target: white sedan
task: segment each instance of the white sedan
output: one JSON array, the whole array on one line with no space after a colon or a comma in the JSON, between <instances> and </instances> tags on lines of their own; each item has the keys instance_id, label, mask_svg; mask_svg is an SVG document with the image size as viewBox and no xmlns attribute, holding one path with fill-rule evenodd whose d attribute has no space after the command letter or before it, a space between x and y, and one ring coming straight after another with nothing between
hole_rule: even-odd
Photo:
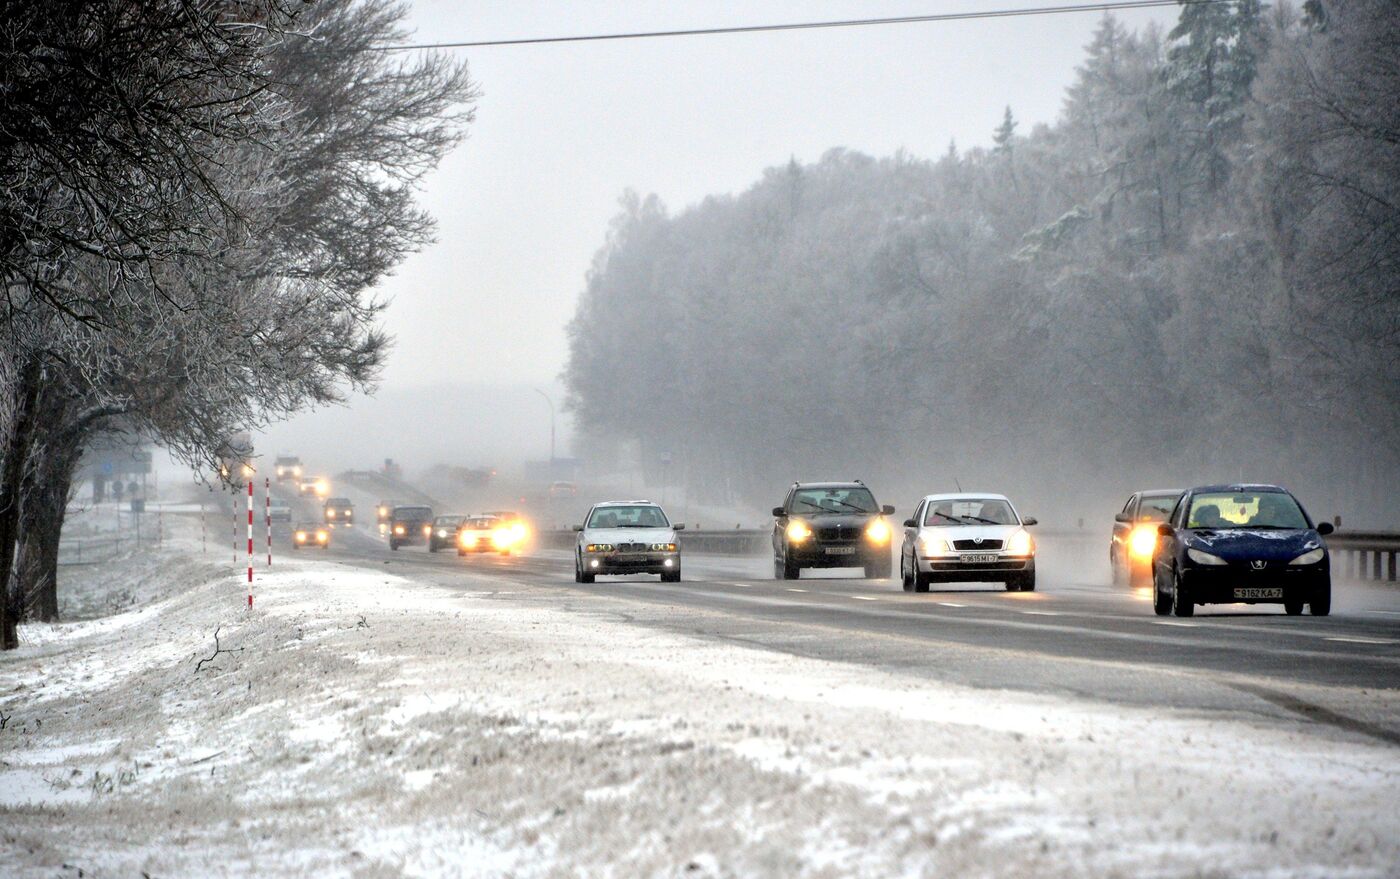
<instances>
[{"instance_id":1,"label":"white sedan","mask_svg":"<svg viewBox=\"0 0 1400 879\"><path fill-rule=\"evenodd\" d=\"M1036 524L1035 518L1022 518L1006 496L995 494L960 493L929 495L920 501L913 517L904 522L904 536L900 559L904 591L926 592L934 582L1002 582L1007 591L1031 591L1035 589L1035 543L1027 528Z\"/></svg>"}]
</instances>

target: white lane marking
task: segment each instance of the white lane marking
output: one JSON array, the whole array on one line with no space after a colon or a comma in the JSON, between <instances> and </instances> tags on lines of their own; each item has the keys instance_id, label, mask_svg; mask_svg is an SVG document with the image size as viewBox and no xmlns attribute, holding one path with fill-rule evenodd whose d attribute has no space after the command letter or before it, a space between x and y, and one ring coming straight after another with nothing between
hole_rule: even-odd
<instances>
[{"instance_id":1,"label":"white lane marking","mask_svg":"<svg viewBox=\"0 0 1400 879\"><path fill-rule=\"evenodd\" d=\"M938 604L942 606L956 608L963 608L967 605L956 603L939 601Z\"/></svg>"},{"instance_id":2,"label":"white lane marking","mask_svg":"<svg viewBox=\"0 0 1400 879\"><path fill-rule=\"evenodd\" d=\"M1373 610L1369 610L1368 613L1386 615L1400 616L1400 611Z\"/></svg>"},{"instance_id":3,"label":"white lane marking","mask_svg":"<svg viewBox=\"0 0 1400 879\"><path fill-rule=\"evenodd\" d=\"M1184 627L1198 627L1199 623L1193 623L1157 620L1152 622L1157 625L1162 625Z\"/></svg>"},{"instance_id":4,"label":"white lane marking","mask_svg":"<svg viewBox=\"0 0 1400 879\"><path fill-rule=\"evenodd\" d=\"M1370 638L1353 636L1330 636L1323 639L1328 641L1375 645L1385 645L1398 643L1394 640Z\"/></svg>"},{"instance_id":5,"label":"white lane marking","mask_svg":"<svg viewBox=\"0 0 1400 879\"><path fill-rule=\"evenodd\" d=\"M730 582L729 585L744 588L753 588L751 584L740 582Z\"/></svg>"},{"instance_id":6,"label":"white lane marking","mask_svg":"<svg viewBox=\"0 0 1400 879\"><path fill-rule=\"evenodd\" d=\"M1029 615L1054 616L1059 616L1064 614L1058 612L1031 610L1024 610L1020 612Z\"/></svg>"},{"instance_id":7,"label":"white lane marking","mask_svg":"<svg viewBox=\"0 0 1400 879\"><path fill-rule=\"evenodd\" d=\"M787 586L786 591L790 592L799 593L807 593L809 590L802 589L798 588L788 587Z\"/></svg>"},{"instance_id":8,"label":"white lane marking","mask_svg":"<svg viewBox=\"0 0 1400 879\"><path fill-rule=\"evenodd\" d=\"M872 596L854 595L850 595L847 597L858 600L872 601L876 601L879 599Z\"/></svg>"}]
</instances>

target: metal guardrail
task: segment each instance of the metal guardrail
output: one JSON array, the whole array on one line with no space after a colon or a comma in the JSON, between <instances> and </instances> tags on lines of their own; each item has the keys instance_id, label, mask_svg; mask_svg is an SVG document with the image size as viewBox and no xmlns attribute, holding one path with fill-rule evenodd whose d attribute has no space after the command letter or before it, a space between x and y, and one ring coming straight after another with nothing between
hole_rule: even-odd
<instances>
[{"instance_id":1,"label":"metal guardrail","mask_svg":"<svg viewBox=\"0 0 1400 879\"><path fill-rule=\"evenodd\" d=\"M1334 575L1351 579L1397 582L1397 557L1400 553L1400 533L1348 531L1334 533L1324 538L1331 555Z\"/></svg>"},{"instance_id":2,"label":"metal guardrail","mask_svg":"<svg viewBox=\"0 0 1400 879\"><path fill-rule=\"evenodd\" d=\"M682 552L717 555L756 555L768 551L770 529L733 529L729 530L680 531L678 537ZM538 531L537 541L540 546L551 549L571 550L575 545L575 532L571 530L563 531Z\"/></svg>"}]
</instances>

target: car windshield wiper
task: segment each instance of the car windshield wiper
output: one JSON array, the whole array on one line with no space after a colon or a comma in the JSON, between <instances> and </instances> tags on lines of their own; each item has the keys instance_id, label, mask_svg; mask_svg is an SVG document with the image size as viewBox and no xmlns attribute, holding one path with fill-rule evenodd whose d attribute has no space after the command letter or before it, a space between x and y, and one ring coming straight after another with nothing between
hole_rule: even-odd
<instances>
[{"instance_id":1,"label":"car windshield wiper","mask_svg":"<svg viewBox=\"0 0 1400 879\"><path fill-rule=\"evenodd\" d=\"M834 498L829 498L833 502L849 508L860 513L871 513L874 511L867 510L856 505Z\"/></svg>"},{"instance_id":2,"label":"car windshield wiper","mask_svg":"<svg viewBox=\"0 0 1400 879\"><path fill-rule=\"evenodd\" d=\"M1000 525L1005 523L996 522L996 521L975 516L967 516L962 518L986 524L995 525Z\"/></svg>"}]
</instances>

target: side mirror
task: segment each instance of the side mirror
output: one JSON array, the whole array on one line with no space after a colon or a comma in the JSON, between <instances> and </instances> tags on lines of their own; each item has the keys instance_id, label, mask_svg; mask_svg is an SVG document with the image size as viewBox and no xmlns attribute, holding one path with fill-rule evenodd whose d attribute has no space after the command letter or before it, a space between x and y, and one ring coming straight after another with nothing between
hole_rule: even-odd
<instances>
[{"instance_id":1,"label":"side mirror","mask_svg":"<svg viewBox=\"0 0 1400 879\"><path fill-rule=\"evenodd\" d=\"M895 511L895 507L891 505L884 505L882 508L882 514L887 516L894 515Z\"/></svg>"},{"instance_id":2,"label":"side mirror","mask_svg":"<svg viewBox=\"0 0 1400 879\"><path fill-rule=\"evenodd\" d=\"M1023 527L1027 527L1034 526L1038 524L1038 520L1033 517L1026 517L1022 519L1022 523Z\"/></svg>"},{"instance_id":3,"label":"side mirror","mask_svg":"<svg viewBox=\"0 0 1400 879\"><path fill-rule=\"evenodd\" d=\"M1320 536L1326 536L1334 533L1334 527L1331 523L1323 521L1317 524L1316 529L1315 529Z\"/></svg>"},{"instance_id":4,"label":"side mirror","mask_svg":"<svg viewBox=\"0 0 1400 879\"><path fill-rule=\"evenodd\" d=\"M1133 518L1128 514L1119 512L1120 513L1114 516L1114 521L1118 523L1126 523L1130 524Z\"/></svg>"},{"instance_id":5,"label":"side mirror","mask_svg":"<svg viewBox=\"0 0 1400 879\"><path fill-rule=\"evenodd\" d=\"M686 526L684 523L673 523L671 528L675 531L680 531L685 530Z\"/></svg>"},{"instance_id":6,"label":"side mirror","mask_svg":"<svg viewBox=\"0 0 1400 879\"><path fill-rule=\"evenodd\" d=\"M910 528L917 528L917 522L914 518L910 518L903 521L903 527Z\"/></svg>"},{"instance_id":7,"label":"side mirror","mask_svg":"<svg viewBox=\"0 0 1400 879\"><path fill-rule=\"evenodd\" d=\"M575 532L583 532L583 525L574 525L571 529Z\"/></svg>"},{"instance_id":8,"label":"side mirror","mask_svg":"<svg viewBox=\"0 0 1400 879\"><path fill-rule=\"evenodd\" d=\"M784 508L780 506L772 508L772 514L774 517L781 518L786 515Z\"/></svg>"},{"instance_id":9,"label":"side mirror","mask_svg":"<svg viewBox=\"0 0 1400 879\"><path fill-rule=\"evenodd\" d=\"M1163 523L1158 525L1157 532L1159 536L1168 537L1174 536L1174 529L1169 523Z\"/></svg>"}]
</instances>

